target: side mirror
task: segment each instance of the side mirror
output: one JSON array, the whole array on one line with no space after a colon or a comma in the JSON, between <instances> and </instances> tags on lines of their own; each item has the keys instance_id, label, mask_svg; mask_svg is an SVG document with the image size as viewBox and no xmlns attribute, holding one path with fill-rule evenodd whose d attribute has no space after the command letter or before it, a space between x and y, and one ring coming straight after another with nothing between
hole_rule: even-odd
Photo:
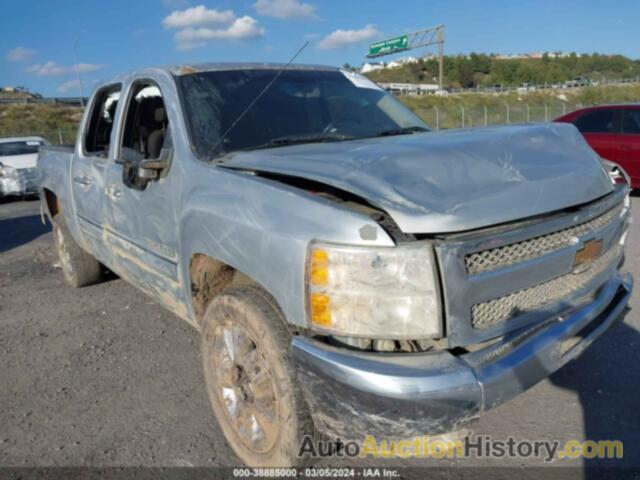
<instances>
[{"instance_id":1,"label":"side mirror","mask_svg":"<svg viewBox=\"0 0 640 480\"><path fill-rule=\"evenodd\" d=\"M162 171L167 169L170 165L173 154L173 148L170 147L166 148L162 148L159 157L154 159L143 159L138 165L137 175L140 179L149 180L154 180L160 178Z\"/></svg>"}]
</instances>

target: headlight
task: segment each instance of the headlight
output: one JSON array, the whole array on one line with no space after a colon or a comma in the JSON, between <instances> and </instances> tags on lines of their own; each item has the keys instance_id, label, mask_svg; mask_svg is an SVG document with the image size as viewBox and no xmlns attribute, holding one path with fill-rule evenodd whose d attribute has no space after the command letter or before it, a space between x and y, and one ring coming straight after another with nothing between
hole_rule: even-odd
<instances>
[{"instance_id":1,"label":"headlight","mask_svg":"<svg viewBox=\"0 0 640 480\"><path fill-rule=\"evenodd\" d=\"M341 335L394 339L417 339L438 337L442 335L442 324L433 248L429 242L421 242L409 246L387 247L362 247L312 243L309 248L306 275L308 302L308 312L311 324L314 328Z\"/></svg>"},{"instance_id":2,"label":"headlight","mask_svg":"<svg viewBox=\"0 0 640 480\"><path fill-rule=\"evenodd\" d=\"M17 176L17 169L13 168L14 167L7 166L0 164L0 178L4 177L13 178Z\"/></svg>"}]
</instances>

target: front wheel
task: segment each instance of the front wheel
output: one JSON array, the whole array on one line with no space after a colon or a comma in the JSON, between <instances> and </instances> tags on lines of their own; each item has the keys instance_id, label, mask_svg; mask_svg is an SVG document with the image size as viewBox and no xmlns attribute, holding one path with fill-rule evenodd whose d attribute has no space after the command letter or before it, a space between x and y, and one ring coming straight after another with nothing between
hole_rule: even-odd
<instances>
[{"instance_id":1,"label":"front wheel","mask_svg":"<svg viewBox=\"0 0 640 480\"><path fill-rule=\"evenodd\" d=\"M229 444L241 460L248 466L279 467L300 465L306 461L297 455L304 436L313 434L313 424L301 391L297 384L290 354L290 337L283 316L272 297L261 288L246 286L227 289L214 299L205 312L202 341L202 357L206 384L213 411Z\"/></svg>"}]
</instances>

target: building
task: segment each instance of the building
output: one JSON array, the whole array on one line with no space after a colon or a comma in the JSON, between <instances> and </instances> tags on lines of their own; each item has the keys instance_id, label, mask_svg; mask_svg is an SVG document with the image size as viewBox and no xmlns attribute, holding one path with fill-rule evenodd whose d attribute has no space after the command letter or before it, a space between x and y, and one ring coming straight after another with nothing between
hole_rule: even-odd
<instances>
[{"instance_id":1,"label":"building","mask_svg":"<svg viewBox=\"0 0 640 480\"><path fill-rule=\"evenodd\" d=\"M361 68L361 73L366 73L370 72L384 69L386 65L385 64L384 62L371 63L365 62Z\"/></svg>"}]
</instances>

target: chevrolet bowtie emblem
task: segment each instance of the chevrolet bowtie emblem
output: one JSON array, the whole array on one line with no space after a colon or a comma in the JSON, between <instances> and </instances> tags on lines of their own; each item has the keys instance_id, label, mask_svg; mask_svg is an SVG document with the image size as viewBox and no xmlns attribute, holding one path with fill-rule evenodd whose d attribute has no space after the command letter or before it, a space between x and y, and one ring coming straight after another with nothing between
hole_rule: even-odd
<instances>
[{"instance_id":1,"label":"chevrolet bowtie emblem","mask_svg":"<svg viewBox=\"0 0 640 480\"><path fill-rule=\"evenodd\" d=\"M597 259L601 255L603 247L603 239L595 239L593 240L587 241L581 249L576 252L574 263L574 270L580 267L587 267Z\"/></svg>"}]
</instances>

